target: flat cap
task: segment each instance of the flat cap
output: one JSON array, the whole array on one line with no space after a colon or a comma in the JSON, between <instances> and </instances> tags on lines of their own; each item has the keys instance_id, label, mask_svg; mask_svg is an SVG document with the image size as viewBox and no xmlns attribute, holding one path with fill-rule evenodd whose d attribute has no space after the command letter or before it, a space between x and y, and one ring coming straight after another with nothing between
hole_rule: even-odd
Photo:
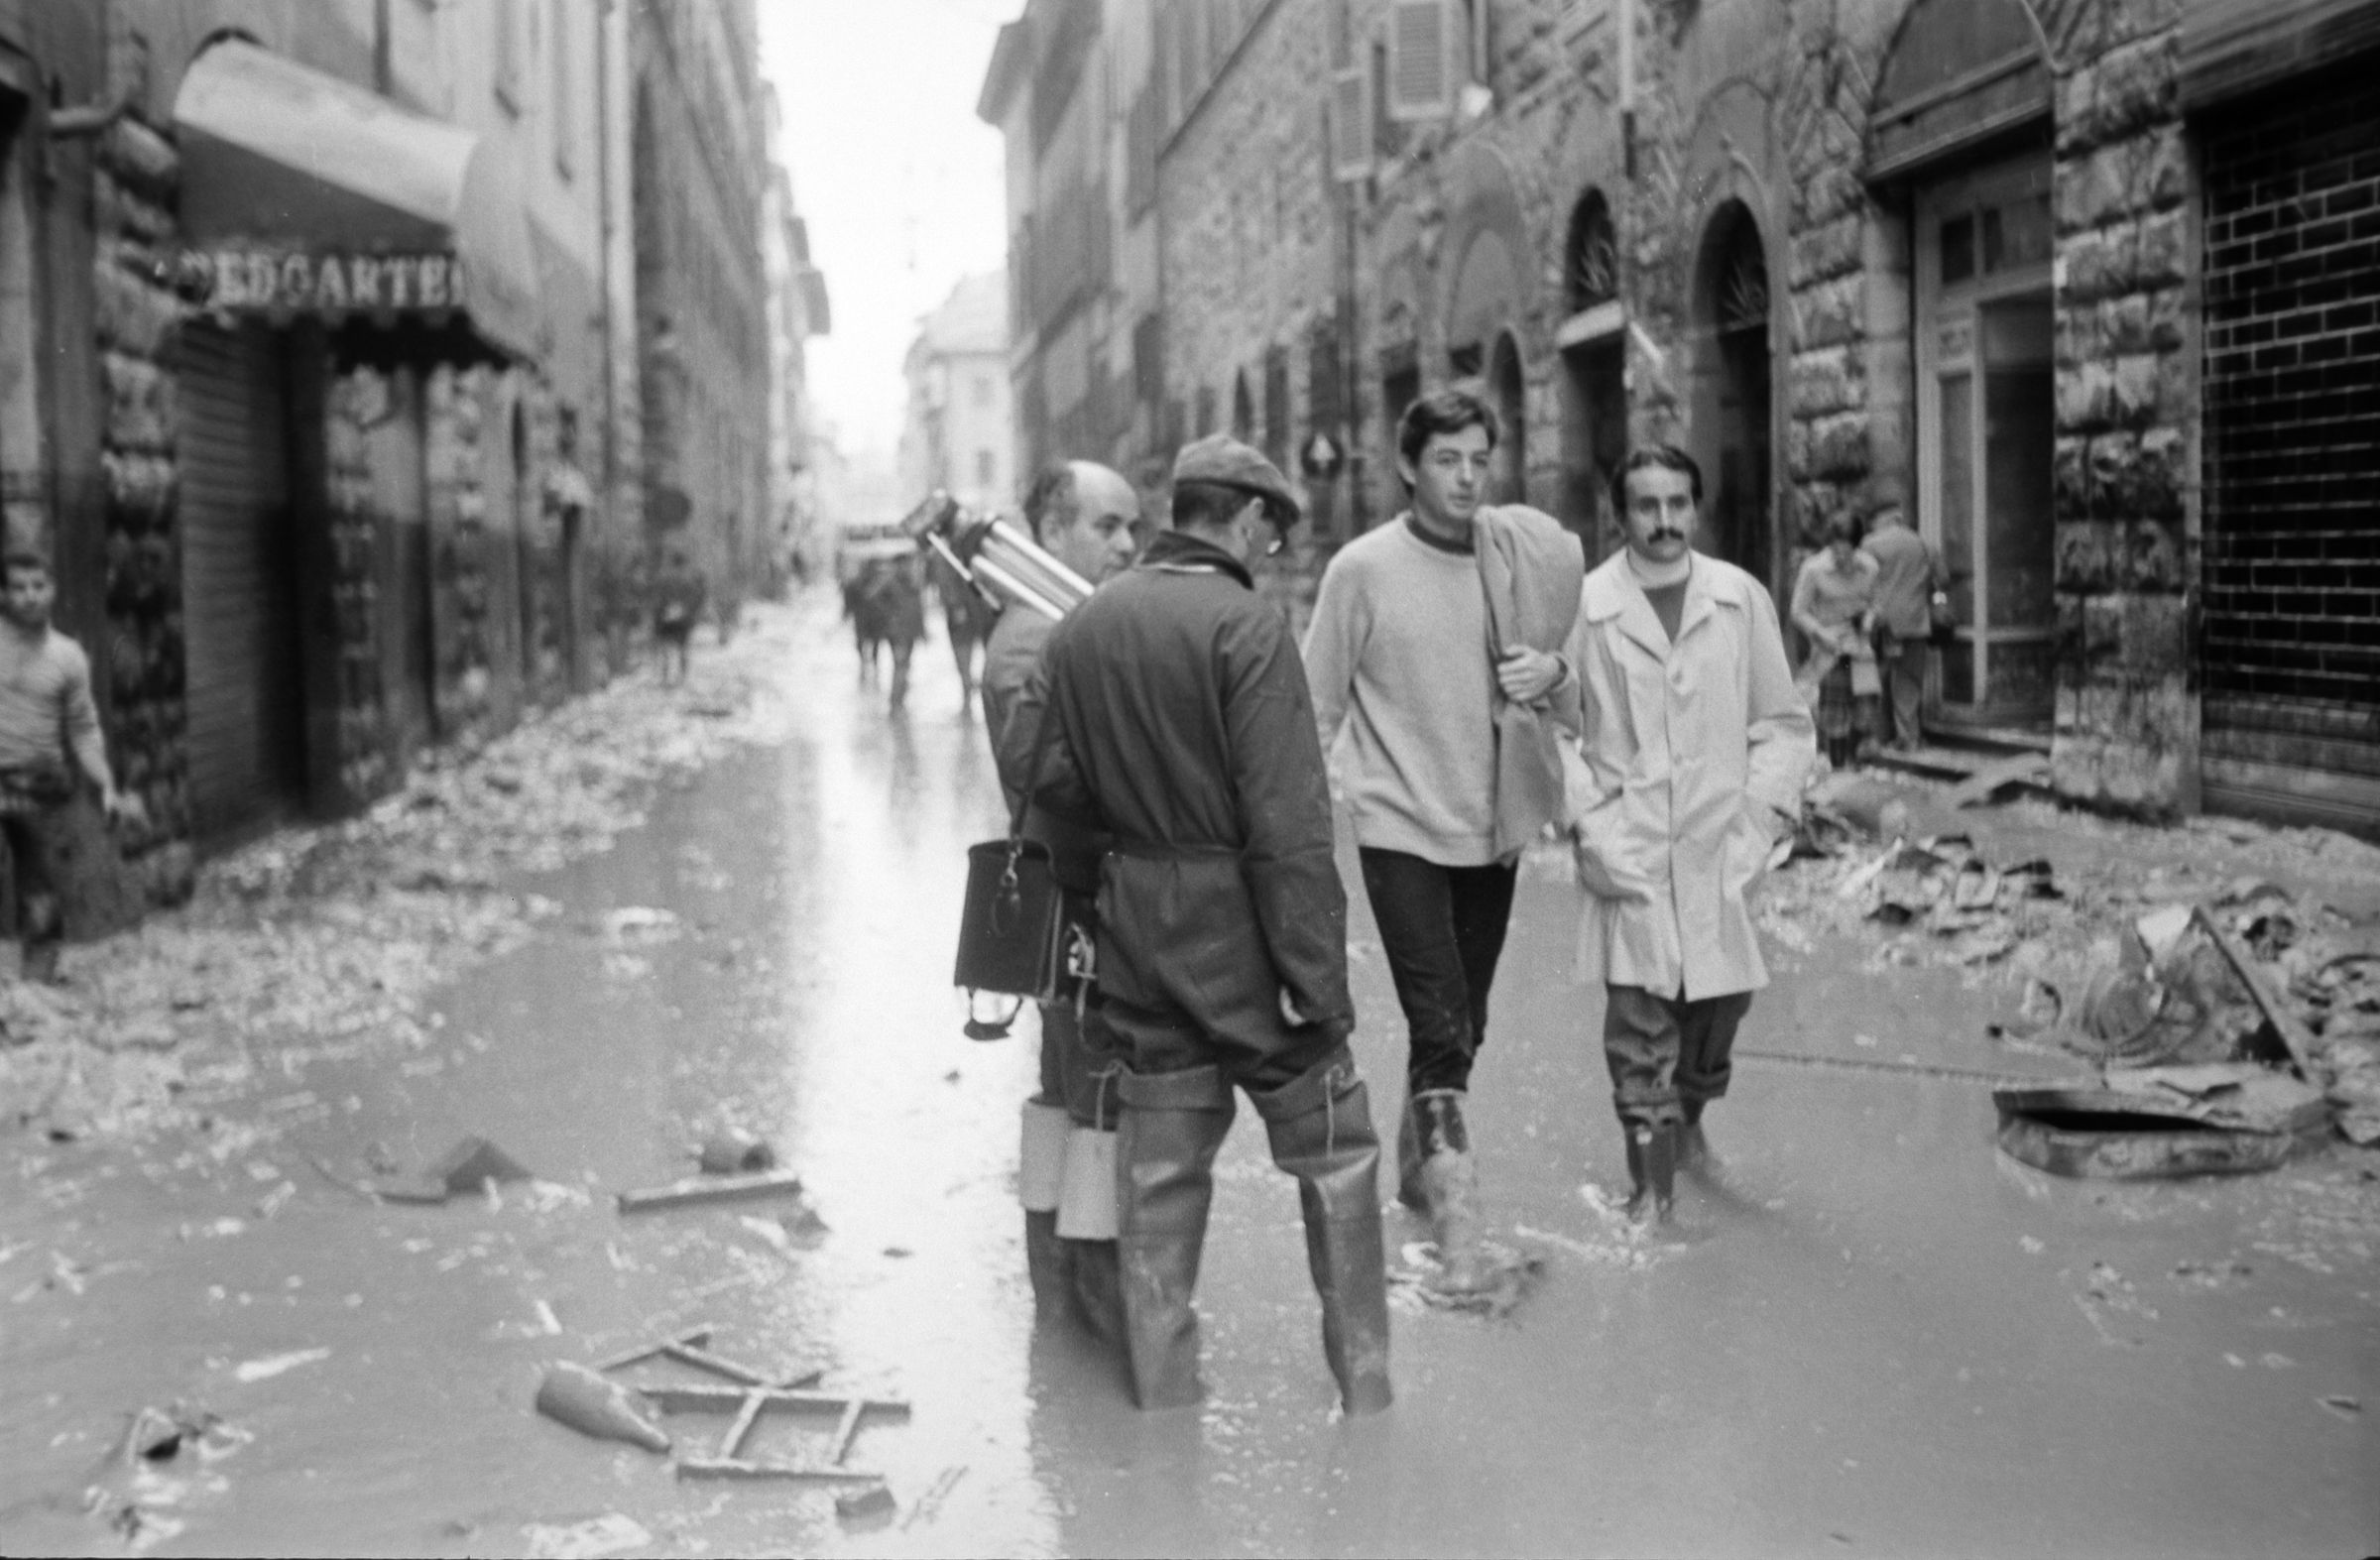
<instances>
[{"instance_id":1,"label":"flat cap","mask_svg":"<svg viewBox=\"0 0 2380 1560\"><path fill-rule=\"evenodd\" d=\"M1264 502L1266 516L1276 528L1285 531L1295 525L1302 511L1283 474L1262 453L1227 435L1211 434L1181 448L1172 471L1173 483L1202 482L1237 489Z\"/></svg>"}]
</instances>

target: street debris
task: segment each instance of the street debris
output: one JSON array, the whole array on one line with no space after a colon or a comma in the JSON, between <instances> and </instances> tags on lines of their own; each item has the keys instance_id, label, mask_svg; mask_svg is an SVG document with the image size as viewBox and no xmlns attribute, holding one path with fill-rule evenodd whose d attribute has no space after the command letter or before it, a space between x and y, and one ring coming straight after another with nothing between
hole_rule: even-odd
<instances>
[{"instance_id":1,"label":"street debris","mask_svg":"<svg viewBox=\"0 0 2380 1560\"><path fill-rule=\"evenodd\" d=\"M1407 1242L1400 1251L1403 1265L1391 1267L1387 1275L1393 1296L1407 1312L1422 1307L1500 1318L1508 1316L1530 1292L1543 1275L1545 1263L1541 1253L1517 1250L1491 1239L1481 1240L1480 1253L1484 1280L1477 1288L1453 1289L1445 1284L1445 1265L1436 1244L1426 1241Z\"/></svg>"},{"instance_id":2,"label":"street debris","mask_svg":"<svg viewBox=\"0 0 2380 1560\"><path fill-rule=\"evenodd\" d=\"M620 1413L654 1435L661 1435L632 1406L615 1408L632 1394L661 1413L728 1412L729 1425L710 1456L678 1456L674 1468L679 1479L716 1478L882 1484L882 1474L849 1467L845 1459L869 1415L906 1418L910 1410L906 1401L815 1390L823 1371L815 1367L774 1377L708 1351L713 1329L702 1325L620 1354L595 1369L559 1364L548 1372L547 1382L565 1379L590 1397L600 1388L606 1424L621 1423ZM837 1416L822 1460L787 1463L748 1458L744 1451L763 1418L773 1408L798 1413L832 1412ZM623 1384L600 1373L618 1371L656 1360L670 1360L725 1380L730 1385L661 1380ZM550 1413L542 1389L538 1407ZM666 1437L654 1450L667 1450Z\"/></svg>"},{"instance_id":3,"label":"street debris","mask_svg":"<svg viewBox=\"0 0 2380 1560\"><path fill-rule=\"evenodd\" d=\"M389 1201L414 1204L441 1205L454 1196L485 1192L495 1184L533 1180L532 1172L484 1138L466 1137L420 1175L384 1177L369 1184L373 1193Z\"/></svg>"},{"instance_id":4,"label":"street debris","mask_svg":"<svg viewBox=\"0 0 2380 1560\"><path fill-rule=\"evenodd\" d=\"M770 1143L730 1132L713 1135L694 1151L700 1169L704 1174L719 1175L765 1171L776 1168L776 1153Z\"/></svg>"},{"instance_id":5,"label":"street debris","mask_svg":"<svg viewBox=\"0 0 2380 1560\"><path fill-rule=\"evenodd\" d=\"M801 1194L802 1184L798 1174L780 1169L740 1174L696 1176L654 1188L618 1192L617 1206L622 1214Z\"/></svg>"},{"instance_id":6,"label":"street debris","mask_svg":"<svg viewBox=\"0 0 2380 1560\"><path fill-rule=\"evenodd\" d=\"M964 1465L954 1465L943 1470L924 1494L915 1500L899 1525L904 1531L919 1521L932 1521L939 1516L942 1505L968 1471Z\"/></svg>"},{"instance_id":7,"label":"street debris","mask_svg":"<svg viewBox=\"0 0 2380 1560\"><path fill-rule=\"evenodd\" d=\"M2057 1175L2133 1180L2273 1169L2326 1132L2328 1112L2320 1093L2301 1081L2252 1063L2109 1070L2099 1084L1994 1090L2000 1149L2014 1159Z\"/></svg>"},{"instance_id":8,"label":"street debris","mask_svg":"<svg viewBox=\"0 0 2380 1560\"><path fill-rule=\"evenodd\" d=\"M524 1527L525 1552L535 1560L591 1560L648 1547L654 1542L653 1533L621 1512L570 1524L529 1524Z\"/></svg>"},{"instance_id":9,"label":"street debris","mask_svg":"<svg viewBox=\"0 0 2380 1560\"><path fill-rule=\"evenodd\" d=\"M665 1455L673 1444L667 1434L647 1418L631 1390L586 1366L562 1361L546 1368L534 1402L538 1412L592 1438L616 1440Z\"/></svg>"},{"instance_id":10,"label":"street debris","mask_svg":"<svg viewBox=\"0 0 2380 1560\"><path fill-rule=\"evenodd\" d=\"M835 1509L839 1520L848 1525L861 1526L888 1523L895 1511L897 1504L888 1486L880 1483L855 1491L838 1494L835 1500Z\"/></svg>"},{"instance_id":11,"label":"street debris","mask_svg":"<svg viewBox=\"0 0 2380 1560\"><path fill-rule=\"evenodd\" d=\"M233 1369L234 1380L244 1384L270 1380L292 1370L327 1359L332 1352L327 1348L310 1348L244 1362Z\"/></svg>"},{"instance_id":12,"label":"street debris","mask_svg":"<svg viewBox=\"0 0 2380 1560\"><path fill-rule=\"evenodd\" d=\"M253 1434L200 1407L179 1400L165 1410L147 1406L136 1412L80 1498L80 1511L101 1523L131 1553L142 1553L180 1534L188 1527L186 1518L174 1514L199 1487L218 1492L225 1485L220 1476L203 1471L253 1441Z\"/></svg>"}]
</instances>

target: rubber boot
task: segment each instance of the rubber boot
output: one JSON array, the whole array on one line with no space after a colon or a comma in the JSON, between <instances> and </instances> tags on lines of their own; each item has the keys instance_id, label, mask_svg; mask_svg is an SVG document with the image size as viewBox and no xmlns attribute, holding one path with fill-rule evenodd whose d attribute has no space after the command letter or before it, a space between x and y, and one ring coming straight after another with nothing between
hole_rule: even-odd
<instances>
[{"instance_id":1,"label":"rubber boot","mask_svg":"<svg viewBox=\"0 0 2380 1560\"><path fill-rule=\"evenodd\" d=\"M50 894L35 894L22 897L19 917L23 932L22 976L27 981L50 985L60 984L60 963L63 926L62 914L56 897Z\"/></svg>"},{"instance_id":2,"label":"rubber boot","mask_svg":"<svg viewBox=\"0 0 2380 1560\"><path fill-rule=\"evenodd\" d=\"M1199 1327L1193 1300L1212 1194L1212 1164L1234 1119L1233 1096L1219 1069L1212 1066L1160 1074L1123 1074L1119 1091L1123 1103L1118 1140L1119 1270L1126 1351L1135 1401L1144 1410L1195 1405L1204 1398L1199 1372Z\"/></svg>"},{"instance_id":3,"label":"rubber boot","mask_svg":"<svg viewBox=\"0 0 2380 1560\"><path fill-rule=\"evenodd\" d=\"M1312 1277L1321 1302L1325 1356L1350 1417L1386 1409L1393 1399L1388 1368L1389 1332L1377 1184L1378 1142L1368 1113L1368 1094L1348 1049L1343 1045L1321 1063L1282 1088L1254 1096L1276 1165L1297 1179Z\"/></svg>"},{"instance_id":4,"label":"rubber boot","mask_svg":"<svg viewBox=\"0 0 2380 1560\"><path fill-rule=\"evenodd\" d=\"M1044 1320L1059 1314L1066 1303L1069 1290L1065 1248L1056 1233L1057 1210L1028 1209L1024 1210L1024 1244L1028 1275L1033 1295L1036 1318Z\"/></svg>"},{"instance_id":5,"label":"rubber boot","mask_svg":"<svg viewBox=\"0 0 2380 1560\"><path fill-rule=\"evenodd\" d=\"M1692 1174L1714 1167L1717 1162L1711 1150L1701 1123L1706 1101L1688 1100L1683 1102L1684 1124L1677 1135L1677 1167Z\"/></svg>"},{"instance_id":6,"label":"rubber boot","mask_svg":"<svg viewBox=\"0 0 2380 1560\"><path fill-rule=\"evenodd\" d=\"M1481 1244L1481 1223L1477 1210L1476 1162L1470 1150L1462 1090L1435 1090L1422 1093L1410 1100L1405 1116L1414 1134L1419 1164L1417 1175L1442 1266L1435 1286L1449 1293L1476 1293L1489 1284Z\"/></svg>"},{"instance_id":7,"label":"rubber boot","mask_svg":"<svg viewBox=\"0 0 2380 1560\"><path fill-rule=\"evenodd\" d=\"M1633 1188L1625 1210L1638 1223L1652 1222L1668 1226L1674 1219L1677 1127L1667 1125L1656 1127L1637 1124L1628 1128L1627 1159Z\"/></svg>"},{"instance_id":8,"label":"rubber boot","mask_svg":"<svg viewBox=\"0 0 2380 1560\"><path fill-rule=\"evenodd\" d=\"M1084 1327L1100 1339L1113 1344L1125 1338L1125 1327L1117 1241L1067 1242L1075 1314Z\"/></svg>"},{"instance_id":9,"label":"rubber boot","mask_svg":"<svg viewBox=\"0 0 2380 1560\"><path fill-rule=\"evenodd\" d=\"M1415 1121L1415 1100L1409 1099L1404 1109L1400 1111L1397 1140L1398 1182L1397 1196L1400 1203L1414 1212L1427 1214L1428 1208L1427 1192L1421 1180L1422 1157Z\"/></svg>"}]
</instances>

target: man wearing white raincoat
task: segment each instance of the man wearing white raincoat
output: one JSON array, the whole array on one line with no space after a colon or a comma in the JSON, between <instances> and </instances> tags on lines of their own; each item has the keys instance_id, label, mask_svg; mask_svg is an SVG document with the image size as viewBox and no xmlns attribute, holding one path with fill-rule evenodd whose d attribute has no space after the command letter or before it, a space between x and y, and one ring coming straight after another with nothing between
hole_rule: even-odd
<instances>
[{"instance_id":1,"label":"man wearing white raincoat","mask_svg":"<svg viewBox=\"0 0 2380 1560\"><path fill-rule=\"evenodd\" d=\"M1572 832L1583 893L1578 975L1607 986L1604 1041L1633 1184L1630 1214L1670 1221L1675 1168L1705 1158L1702 1108L1726 1090L1734 1031L1767 977L1747 903L1775 844L1791 827L1815 749L1813 719L1794 684L1771 595L1745 571L1691 549L1702 490L1700 471L1685 452L1666 446L1632 452L1612 481L1627 546L1588 575L1568 654L1583 688L1582 771L1572 770Z\"/></svg>"}]
</instances>

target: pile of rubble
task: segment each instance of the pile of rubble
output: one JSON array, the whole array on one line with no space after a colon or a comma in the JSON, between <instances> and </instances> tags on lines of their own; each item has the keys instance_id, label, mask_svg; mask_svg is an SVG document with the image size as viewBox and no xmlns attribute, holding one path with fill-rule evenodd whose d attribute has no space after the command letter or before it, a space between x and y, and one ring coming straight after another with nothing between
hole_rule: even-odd
<instances>
[{"instance_id":1,"label":"pile of rubble","mask_svg":"<svg viewBox=\"0 0 2380 1560\"><path fill-rule=\"evenodd\" d=\"M1960 968L1968 987L2007 993L1987 1030L2010 1048L2082 1057L2117 1086L2147 1088L2182 1120L2223 1120L2260 1101L2251 1115L2280 1132L2304 1102L2273 1097L2258 1072L2279 1069L2354 1143L2380 1142L2380 924L2361 923L2259 873L2214 877L2249 852L2274 867L2318 865L2333 876L2364 860L2380 882L2380 852L2340 834L2220 824L2235 859L2225 864L2196 836L2164 836L2186 854L2161 864L2155 851L2106 850L2086 865L2063 870L2046 857L1990 848L1992 833L2037 840L2042 818L2014 820L2032 828L1986 829L1924 789L1857 776L1832 776L1814 787L1801 831L1780 852L1757 913L1764 931L1783 947L1809 953L1821 935L1865 939L1868 965Z\"/></svg>"}]
</instances>

